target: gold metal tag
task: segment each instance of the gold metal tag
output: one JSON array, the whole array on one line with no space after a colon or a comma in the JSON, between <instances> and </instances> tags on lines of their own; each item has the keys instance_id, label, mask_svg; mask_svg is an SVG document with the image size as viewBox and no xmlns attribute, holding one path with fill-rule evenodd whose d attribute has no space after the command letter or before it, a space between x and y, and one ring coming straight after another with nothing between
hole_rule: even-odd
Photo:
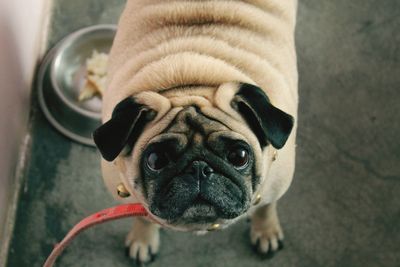
<instances>
[{"instance_id":1,"label":"gold metal tag","mask_svg":"<svg viewBox=\"0 0 400 267\"><path fill-rule=\"evenodd\" d=\"M117 192L118 196L120 196L122 198L126 198L130 196L130 194L128 190L126 188L123 183L120 183L117 187Z\"/></svg>"}]
</instances>

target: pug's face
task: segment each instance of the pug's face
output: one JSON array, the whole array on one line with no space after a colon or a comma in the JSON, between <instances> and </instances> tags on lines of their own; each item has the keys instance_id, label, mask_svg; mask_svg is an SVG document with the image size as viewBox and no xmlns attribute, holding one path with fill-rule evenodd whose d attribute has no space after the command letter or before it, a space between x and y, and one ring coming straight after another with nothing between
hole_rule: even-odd
<instances>
[{"instance_id":1,"label":"pug's face","mask_svg":"<svg viewBox=\"0 0 400 267\"><path fill-rule=\"evenodd\" d=\"M221 123L207 117L193 107L189 107L180 111L170 126L161 134L157 136L151 141L142 154L140 163L143 182L143 190L151 212L155 215L175 225L212 223L222 219L232 219L238 217L247 210L251 197L252 189L251 185L255 183L254 168L254 155L251 147L242 136L232 131Z\"/></svg>"},{"instance_id":2,"label":"pug's face","mask_svg":"<svg viewBox=\"0 0 400 267\"><path fill-rule=\"evenodd\" d=\"M180 109L164 129L150 138L137 150L136 155L132 156L145 125L153 120L157 112L137 102L132 98L128 98L119 103L115 109L112 118L97 130L94 135L95 141L105 159L114 160L126 146L130 152L124 154L125 160L126 176L136 175L130 190L140 194L142 200L153 216L176 228L199 230L213 223L225 223L235 220L247 211L260 180L259 162L264 160L259 152L269 146L281 148L287 140L293 124L291 116L274 107L260 88L252 85L243 84L239 86L231 105L244 120L238 121L228 116L219 117L203 111L194 105L189 105ZM250 131L240 132L231 127L231 120L242 125ZM257 140L256 144L248 140Z\"/></svg>"}]
</instances>

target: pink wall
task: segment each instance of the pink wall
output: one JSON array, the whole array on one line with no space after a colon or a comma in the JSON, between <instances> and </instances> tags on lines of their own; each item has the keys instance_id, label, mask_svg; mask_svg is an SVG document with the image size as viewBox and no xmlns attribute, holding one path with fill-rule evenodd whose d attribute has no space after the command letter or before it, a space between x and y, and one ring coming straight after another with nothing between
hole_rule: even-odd
<instances>
[{"instance_id":1,"label":"pink wall","mask_svg":"<svg viewBox=\"0 0 400 267\"><path fill-rule=\"evenodd\" d=\"M50 5L50 1L44 0L27 1L25 0L16 0L10 1L4 0L0 0L0 244L5 244L7 231L7 217L13 216L13 210L10 208L15 194L16 168L20 155L22 141L24 140L26 134L29 111L29 102L33 73L37 60L41 53L46 36L48 12Z\"/></svg>"}]
</instances>

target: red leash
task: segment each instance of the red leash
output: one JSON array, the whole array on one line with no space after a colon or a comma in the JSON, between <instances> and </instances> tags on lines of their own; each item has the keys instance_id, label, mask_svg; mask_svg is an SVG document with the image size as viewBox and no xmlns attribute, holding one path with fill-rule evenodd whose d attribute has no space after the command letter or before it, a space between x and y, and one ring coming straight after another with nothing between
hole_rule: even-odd
<instances>
[{"instance_id":1,"label":"red leash","mask_svg":"<svg viewBox=\"0 0 400 267\"><path fill-rule=\"evenodd\" d=\"M55 262L57 258L62 252L72 241L79 233L92 226L103 223L109 221L127 217L142 216L148 216L148 213L144 207L140 204L123 204L125 205L120 205L100 211L87 217L81 221L76 225L71 230L60 243L56 244L52 252L47 259L43 266L44 267L52 267Z\"/></svg>"}]
</instances>

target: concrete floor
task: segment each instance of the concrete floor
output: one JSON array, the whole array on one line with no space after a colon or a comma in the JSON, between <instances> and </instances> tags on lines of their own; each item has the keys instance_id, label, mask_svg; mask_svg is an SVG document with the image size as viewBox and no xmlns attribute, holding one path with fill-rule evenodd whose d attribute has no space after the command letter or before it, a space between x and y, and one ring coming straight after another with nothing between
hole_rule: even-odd
<instances>
[{"instance_id":1,"label":"concrete floor","mask_svg":"<svg viewBox=\"0 0 400 267\"><path fill-rule=\"evenodd\" d=\"M398 117L400 110L400 2L396 0L377 1L369 0L338 1L300 0L297 34L298 60L300 76L300 113L298 139L297 169L294 181L289 191L281 200L279 210L286 237L284 250L270 260L262 260L250 249L248 237L249 223L241 222L226 230L199 237L190 234L163 231L161 237L163 245L159 257L149 266L300 266L337 266L388 267L400 266L400 123ZM52 247L78 220L91 213L114 204L102 182L99 169L99 156L94 149L73 143L56 132L45 119L33 100L31 161L26 170L24 190L21 194L14 235L9 254L8 267L41 266ZM125 220L104 225L88 231L78 238L60 259L57 266L133 266L124 255L123 242L131 221ZM56 0L49 46L73 30L88 25L100 23L115 23L123 6L123 0L63 0Z\"/></svg>"}]
</instances>

